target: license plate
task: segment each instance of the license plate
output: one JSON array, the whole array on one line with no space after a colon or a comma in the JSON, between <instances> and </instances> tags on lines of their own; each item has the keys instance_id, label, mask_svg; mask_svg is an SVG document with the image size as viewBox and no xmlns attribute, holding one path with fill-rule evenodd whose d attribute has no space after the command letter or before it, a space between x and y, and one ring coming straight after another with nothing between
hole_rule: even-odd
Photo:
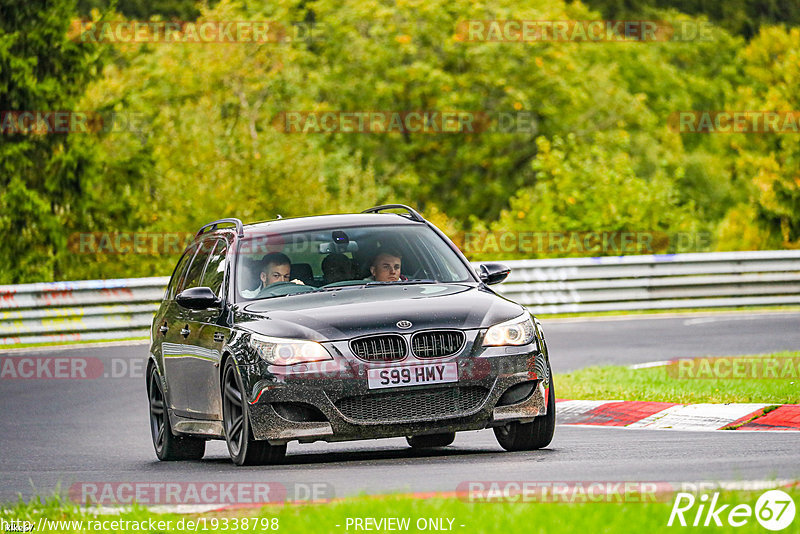
<instances>
[{"instance_id":1,"label":"license plate","mask_svg":"<svg viewBox=\"0 0 800 534\"><path fill-rule=\"evenodd\" d=\"M457 382L458 378L457 362L447 363L391 367L368 370L368 388L373 389Z\"/></svg>"}]
</instances>

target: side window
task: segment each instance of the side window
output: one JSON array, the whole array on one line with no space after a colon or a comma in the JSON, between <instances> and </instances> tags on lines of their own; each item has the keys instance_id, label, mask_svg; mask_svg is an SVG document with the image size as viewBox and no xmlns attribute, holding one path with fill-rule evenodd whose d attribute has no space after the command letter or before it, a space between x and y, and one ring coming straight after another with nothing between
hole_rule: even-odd
<instances>
[{"instance_id":1,"label":"side window","mask_svg":"<svg viewBox=\"0 0 800 534\"><path fill-rule=\"evenodd\" d=\"M177 292L175 290L180 280L184 278L188 264L192 258L196 250L196 246L193 246L186 250L176 266L171 279L167 287L165 295L165 299L172 299Z\"/></svg>"},{"instance_id":2,"label":"side window","mask_svg":"<svg viewBox=\"0 0 800 534\"><path fill-rule=\"evenodd\" d=\"M221 296L220 291L224 278L225 272L225 258L227 251L227 243L223 240L218 240L211 255L199 286L205 287L209 287L217 296Z\"/></svg>"},{"instance_id":3,"label":"side window","mask_svg":"<svg viewBox=\"0 0 800 534\"><path fill-rule=\"evenodd\" d=\"M201 243L200 248L194 257L185 277L179 285L177 291L179 293L185 289L191 288L199 286L205 266L208 260L215 242L207 240Z\"/></svg>"}]
</instances>

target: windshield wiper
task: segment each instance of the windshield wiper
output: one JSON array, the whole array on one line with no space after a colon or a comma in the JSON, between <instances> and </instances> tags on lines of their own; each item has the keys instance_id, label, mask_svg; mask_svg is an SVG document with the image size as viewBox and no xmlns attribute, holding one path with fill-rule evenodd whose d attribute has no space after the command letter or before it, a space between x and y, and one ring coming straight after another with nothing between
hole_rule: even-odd
<instances>
[{"instance_id":1,"label":"windshield wiper","mask_svg":"<svg viewBox=\"0 0 800 534\"><path fill-rule=\"evenodd\" d=\"M429 279L414 279L412 280L386 281L371 281L364 284L367 286L381 286L421 284L435 284L439 282Z\"/></svg>"},{"instance_id":2,"label":"windshield wiper","mask_svg":"<svg viewBox=\"0 0 800 534\"><path fill-rule=\"evenodd\" d=\"M317 288L317 291L335 291L345 289L359 288L363 288L367 283L359 283L357 284L347 285L343 285L331 287L323 287Z\"/></svg>"}]
</instances>

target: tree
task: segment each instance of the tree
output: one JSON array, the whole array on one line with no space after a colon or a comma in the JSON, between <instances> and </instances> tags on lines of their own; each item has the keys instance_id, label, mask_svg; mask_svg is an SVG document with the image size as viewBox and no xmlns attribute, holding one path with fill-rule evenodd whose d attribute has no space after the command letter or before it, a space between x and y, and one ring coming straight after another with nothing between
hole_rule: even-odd
<instances>
[{"instance_id":1,"label":"tree","mask_svg":"<svg viewBox=\"0 0 800 534\"><path fill-rule=\"evenodd\" d=\"M81 258L70 254L67 248L70 233L108 222L109 218L135 215L122 190L136 183L140 170L129 162L102 161L98 156L95 136L83 133L23 133L9 121L14 112L80 111L76 106L90 81L100 73L102 61L99 49L94 44L70 41L66 36L74 11L74 2L67 0L9 0L0 5L0 110L6 112L5 130L0 141L0 248L0 256L8 260L0 263L0 282L9 283L50 280L62 277Z\"/></svg>"},{"instance_id":2,"label":"tree","mask_svg":"<svg viewBox=\"0 0 800 534\"><path fill-rule=\"evenodd\" d=\"M729 135L729 156L735 163L735 171L742 188L749 197L728 213L724 225L726 239L725 247L734 249L768 247L800 247L800 144L796 112L800 107L800 95L797 91L800 81L800 28L765 27L739 54L738 62L740 77L748 82L738 87L731 105L732 110L794 112L795 120L788 123L780 120L781 131L759 131L752 133ZM745 233L739 230L744 226L753 226L754 222L762 231Z\"/></svg>"}]
</instances>

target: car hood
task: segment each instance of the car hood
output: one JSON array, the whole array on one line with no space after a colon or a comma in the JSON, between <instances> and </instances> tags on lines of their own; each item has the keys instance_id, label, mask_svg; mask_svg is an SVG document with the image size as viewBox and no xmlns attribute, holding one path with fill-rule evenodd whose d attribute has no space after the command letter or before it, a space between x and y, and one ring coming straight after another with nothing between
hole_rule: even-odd
<instances>
[{"instance_id":1,"label":"car hood","mask_svg":"<svg viewBox=\"0 0 800 534\"><path fill-rule=\"evenodd\" d=\"M336 341L380 332L406 332L434 328L476 329L486 327L520 315L525 311L523 307L482 287L460 284L419 284L419 285L373 286L362 288L344 288L340 290L296 295L262 300L251 303L242 309L239 325L252 332L279 337L306 339L318 341ZM410 321L413 325L404 331L395 324L402 320Z\"/></svg>"}]
</instances>

